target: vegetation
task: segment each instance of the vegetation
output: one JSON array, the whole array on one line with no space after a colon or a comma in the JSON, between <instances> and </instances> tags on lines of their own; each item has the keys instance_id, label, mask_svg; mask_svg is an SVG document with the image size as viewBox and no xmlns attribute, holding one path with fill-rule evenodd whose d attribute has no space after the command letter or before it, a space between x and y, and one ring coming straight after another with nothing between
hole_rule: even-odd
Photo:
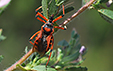
<instances>
[{"instance_id":1,"label":"vegetation","mask_svg":"<svg viewBox=\"0 0 113 71\"><path fill-rule=\"evenodd\" d=\"M55 15L54 18L59 17L57 16L62 15L62 12L61 7L63 3L66 8L65 9L65 14L64 18L54 24L54 25L59 26L67 26L68 23L71 24L71 20L74 25L76 21L72 20L75 18L83 12L91 12L90 15L90 16L94 16L95 14L91 11L97 11L102 18L104 19L103 22L95 18L90 18L92 19L96 19L91 21L93 21L93 24L91 23L87 25L85 25L86 28L91 27L90 24L95 27L94 31L90 30L91 28L88 29L87 32L91 32L89 38L87 35L86 39L83 39L83 40L81 45L79 33L74 29L78 27L73 27L71 34L71 37L67 37L69 36L68 28L66 31L66 36L62 33L64 33L64 31L60 31L61 33L58 32L58 29L55 29L54 36L55 36L55 40L54 40L57 45L54 45L54 50L52 53L51 58L47 67L46 69L45 65L48 59L47 55L48 56L50 52L50 51L47 52L44 57L40 58L38 53L36 52L29 52L32 50L32 46L30 51L28 47L29 46L31 46L28 42L29 37L34 33L34 30L40 30L36 28L38 27L39 28L43 25L38 24L33 24L37 22L35 21L36 20L28 21L34 16L29 16L28 18L27 14L32 15L33 15L32 10L36 9L34 7L34 6L29 7L25 5L24 1L18 1L18 4L17 5L15 1L10 2L10 0L5 0L8 2L4 3L3 4L2 0L0 2L0 5L1 23L0 23L2 27L0 30L0 52L2 52L0 56L0 60L1 66L2 68L2 61L4 61L6 59L13 62L14 61L16 56L18 57L16 58L20 57L18 51L20 47L22 47L26 46L25 51L25 55L18 61L10 67L5 70L6 71L17 71L15 70L27 71L31 70L32 71L36 70L41 71L74 71L72 70L81 71L87 71L88 69L92 71L91 68L86 66L85 64L81 66L81 65L87 58L82 57L86 54L87 50L87 47L91 45L95 45L93 49L94 51L95 49L94 54L100 50L104 49L100 47L99 44L101 44L104 48L105 50L106 45L109 45L109 49L112 44L108 44L104 45L105 43L109 43L110 42L105 42L109 37L109 39L112 43L112 40L110 40L113 34L105 34L112 32L113 28L109 29L107 28L112 27L113 21L113 12L111 8L112 8L112 0L82 0L82 2L83 6L76 12L75 11L76 8L72 5L75 5L76 3L75 1L74 4L73 4L71 0L41 0L41 5L40 3L38 4L42 6L42 10L39 12L43 12L43 15L47 18L48 18L53 14ZM14 15L13 12L9 13L7 13L7 11L9 7L6 9L6 7L12 5L12 3L15 3L15 6L12 7L18 7L14 10ZM6 28L11 29L8 35L3 36L2 33L2 29L6 30L3 32L8 31ZM7 58L5 58L4 52L15 54L15 56L11 55L7 56ZM85 15L84 19L80 19L81 21L85 19L85 20L90 20L87 16L88 13L85 14L87 15L82 14L84 17ZM106 24L102 24L102 28L100 24L100 23L104 23L106 21L112 24L110 24L107 26ZM9 19L5 18L4 19L4 14L6 14L10 16ZM32 2L28 2L28 4L33 4L37 2L33 1ZM90 55L94 58L91 61L95 60L97 58L92 55ZM95 24L97 21L101 22L97 24L95 26L94 22ZM88 53L89 51L91 54L91 48L88 48L90 51L88 49ZM90 36L94 35L90 41L88 41L91 37ZM90 9L90 11L85 11L86 9ZM90 64L93 66L96 64L94 63ZM60 37L61 41L59 40L56 39L56 38L60 39L58 38ZM65 37L65 40L62 39L62 37ZM99 37L96 39L95 35ZM8 27L4 28L6 24L7 26ZM11 23L15 22L17 23L13 24ZM8 26L9 23L12 26ZM71 26L68 26L69 30ZM81 35L85 33L83 31ZM14 33L18 34L14 36ZM110 36L106 38L107 35L109 35ZM12 29L13 31L14 32L10 32ZM39 23L43 24L42 23L42 22L38 22ZM59 42L57 44L56 40ZM31 56L28 58L29 54ZM9 64L5 61L6 63L4 64ZM105 71L100 68L100 70ZM22 3L21 6L19 3ZM82 23L86 24L87 22L86 23L82 22ZM83 42L84 40L86 42L84 43ZM7 67L3 67L2 69L5 68ZM97 71L95 68L94 71ZM25 22L25 21L29 20L27 21L29 22ZM56 36L60 36L59 37L56 37ZM84 44L85 44L85 46L83 45L82 44ZM24 24L23 22L24 22L26 23ZM81 28L84 29L84 27ZM86 36L82 37L85 38L85 37ZM107 38L106 39L106 40L103 39ZM100 53L102 52L100 51L99 51ZM95 62L98 63L98 62L99 61ZM10 23L7 22L9 21ZM7 38L10 37L12 38ZM99 39L98 41L96 40ZM25 41L26 43L23 42ZM94 41L96 42L91 42ZM27 46L25 45L28 44ZM6 49L7 46L7 51ZM29 9L29 13L28 11ZM24 12L25 10L25 14ZM72 13L73 11L73 15ZM23 35L23 39L22 37ZM8 41L9 39L9 43ZM5 47L4 45L5 43Z\"/></svg>"}]
</instances>

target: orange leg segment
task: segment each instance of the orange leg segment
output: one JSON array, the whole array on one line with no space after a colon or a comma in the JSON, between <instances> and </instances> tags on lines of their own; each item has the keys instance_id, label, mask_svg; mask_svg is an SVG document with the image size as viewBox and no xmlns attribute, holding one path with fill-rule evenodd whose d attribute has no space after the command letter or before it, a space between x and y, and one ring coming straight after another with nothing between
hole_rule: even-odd
<instances>
[{"instance_id":1,"label":"orange leg segment","mask_svg":"<svg viewBox=\"0 0 113 71\"><path fill-rule=\"evenodd\" d=\"M50 42L51 37L53 42L52 43L50 54L48 60L46 64L46 68L48 64L52 53L54 42L54 38L52 34L49 40Z\"/></svg>"},{"instance_id":2,"label":"orange leg segment","mask_svg":"<svg viewBox=\"0 0 113 71\"><path fill-rule=\"evenodd\" d=\"M43 7L41 6L39 7L35 10L36 12Z\"/></svg>"},{"instance_id":3,"label":"orange leg segment","mask_svg":"<svg viewBox=\"0 0 113 71\"><path fill-rule=\"evenodd\" d=\"M39 35L40 31L36 32L29 40L29 42L33 45L35 44L31 41L38 33Z\"/></svg>"},{"instance_id":4,"label":"orange leg segment","mask_svg":"<svg viewBox=\"0 0 113 71\"><path fill-rule=\"evenodd\" d=\"M65 14L64 5L62 5L63 11L63 15L60 16L54 19L52 22L53 23L58 20L62 18L64 15Z\"/></svg>"},{"instance_id":5,"label":"orange leg segment","mask_svg":"<svg viewBox=\"0 0 113 71\"><path fill-rule=\"evenodd\" d=\"M38 16L38 15L47 21L49 20L39 12L37 12L36 16Z\"/></svg>"},{"instance_id":6,"label":"orange leg segment","mask_svg":"<svg viewBox=\"0 0 113 71\"><path fill-rule=\"evenodd\" d=\"M37 19L44 23L47 23L45 21L38 17L37 18Z\"/></svg>"},{"instance_id":7,"label":"orange leg segment","mask_svg":"<svg viewBox=\"0 0 113 71\"><path fill-rule=\"evenodd\" d=\"M64 15L60 16L54 19L52 22L53 23L58 20L62 18Z\"/></svg>"},{"instance_id":8,"label":"orange leg segment","mask_svg":"<svg viewBox=\"0 0 113 71\"><path fill-rule=\"evenodd\" d=\"M37 14L36 13L36 18L42 22L45 23L44 19L45 20L48 21L48 19L39 12L37 12L38 10L42 8L42 6L41 6L35 10ZM44 20L43 20L40 18L38 16L42 17Z\"/></svg>"},{"instance_id":9,"label":"orange leg segment","mask_svg":"<svg viewBox=\"0 0 113 71\"><path fill-rule=\"evenodd\" d=\"M65 13L64 4L63 6L62 4L63 12L63 16Z\"/></svg>"},{"instance_id":10,"label":"orange leg segment","mask_svg":"<svg viewBox=\"0 0 113 71\"><path fill-rule=\"evenodd\" d=\"M54 26L54 28L63 29L61 30L66 30L67 28L56 26Z\"/></svg>"},{"instance_id":11,"label":"orange leg segment","mask_svg":"<svg viewBox=\"0 0 113 71\"><path fill-rule=\"evenodd\" d=\"M50 41L53 36L51 35L49 35L46 40L47 40L47 45L46 52L49 48Z\"/></svg>"}]
</instances>

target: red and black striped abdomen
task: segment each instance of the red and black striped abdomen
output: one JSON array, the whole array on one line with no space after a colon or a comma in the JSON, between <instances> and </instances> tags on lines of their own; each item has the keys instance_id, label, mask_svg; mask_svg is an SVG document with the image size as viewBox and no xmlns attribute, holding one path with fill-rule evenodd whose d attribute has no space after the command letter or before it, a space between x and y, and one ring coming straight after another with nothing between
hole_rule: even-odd
<instances>
[{"instance_id":1,"label":"red and black striped abdomen","mask_svg":"<svg viewBox=\"0 0 113 71\"><path fill-rule=\"evenodd\" d=\"M34 46L33 46L37 51L41 57L44 56L45 53L49 50L51 46L53 41L52 42L52 38L51 37L50 41L48 41L47 40L47 36L45 35L42 36L42 37L34 41ZM47 44L47 42L50 42L49 43L49 46ZM49 47L47 48L47 46Z\"/></svg>"}]
</instances>

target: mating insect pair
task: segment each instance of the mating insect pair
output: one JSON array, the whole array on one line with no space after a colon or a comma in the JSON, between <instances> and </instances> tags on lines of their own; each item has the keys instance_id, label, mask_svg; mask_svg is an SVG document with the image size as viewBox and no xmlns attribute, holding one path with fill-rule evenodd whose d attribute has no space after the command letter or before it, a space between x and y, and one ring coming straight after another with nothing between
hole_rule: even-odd
<instances>
[{"instance_id":1,"label":"mating insect pair","mask_svg":"<svg viewBox=\"0 0 113 71\"><path fill-rule=\"evenodd\" d=\"M47 66L49 62L52 52L54 43L54 39L53 35L54 31L54 28L63 29L61 30L65 30L68 28L64 27L53 26L54 22L60 19L64 16L65 12L64 11L64 7L62 4L63 11L63 15L60 16L54 19L53 20L54 15L50 15L52 16L48 19L39 12L37 11L42 7L37 8L36 11L37 12L36 17L37 19L44 23L44 24L41 28L41 30L37 32L31 37L29 41L30 41L30 42L33 46L33 50L39 53L41 58L43 56L44 56L45 53L50 49L51 49L50 52L50 54L47 62L46 65ZM34 44L31 40L36 36L35 41L34 39ZM43 21L40 17L39 19L39 16L43 18L44 19ZM46 21L47 22L44 21L45 19Z\"/></svg>"}]
</instances>

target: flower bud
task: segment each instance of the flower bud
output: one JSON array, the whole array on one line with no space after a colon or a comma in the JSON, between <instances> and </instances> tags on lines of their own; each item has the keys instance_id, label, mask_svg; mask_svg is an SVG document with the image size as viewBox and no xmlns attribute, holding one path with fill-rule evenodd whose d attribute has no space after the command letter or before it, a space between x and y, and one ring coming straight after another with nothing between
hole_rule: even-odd
<instances>
[{"instance_id":1,"label":"flower bud","mask_svg":"<svg viewBox=\"0 0 113 71\"><path fill-rule=\"evenodd\" d=\"M113 0L110 0L106 3L107 7L110 7L113 2Z\"/></svg>"},{"instance_id":2,"label":"flower bud","mask_svg":"<svg viewBox=\"0 0 113 71\"><path fill-rule=\"evenodd\" d=\"M85 46L84 47L83 45L79 51L80 54L83 54L86 49Z\"/></svg>"}]
</instances>

